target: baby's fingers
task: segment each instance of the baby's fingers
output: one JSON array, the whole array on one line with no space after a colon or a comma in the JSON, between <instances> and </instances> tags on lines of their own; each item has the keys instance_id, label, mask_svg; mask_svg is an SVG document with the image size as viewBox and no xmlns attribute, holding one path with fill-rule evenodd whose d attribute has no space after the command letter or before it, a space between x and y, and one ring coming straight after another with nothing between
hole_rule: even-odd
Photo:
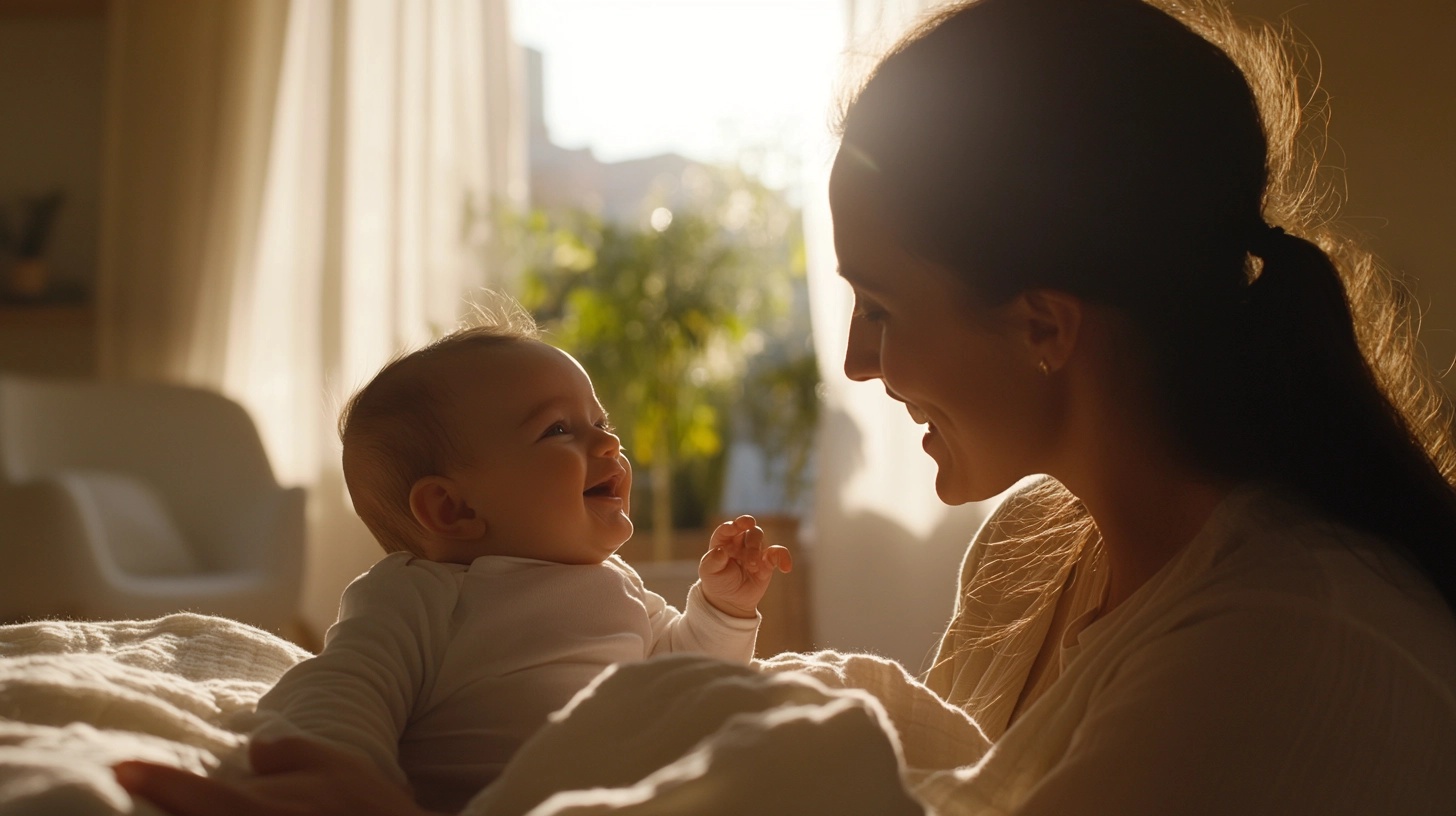
<instances>
[{"instance_id":1,"label":"baby's fingers","mask_svg":"<svg viewBox=\"0 0 1456 816\"><path fill-rule=\"evenodd\" d=\"M709 549L725 546L739 540L743 533L756 528L756 520L750 515L742 515L732 520L722 523L715 529L710 539Z\"/></svg>"},{"instance_id":2,"label":"baby's fingers","mask_svg":"<svg viewBox=\"0 0 1456 816\"><path fill-rule=\"evenodd\" d=\"M776 545L768 548L764 551L764 556L766 560L781 572L786 573L791 572L793 565L792 553L784 546Z\"/></svg>"},{"instance_id":3,"label":"baby's fingers","mask_svg":"<svg viewBox=\"0 0 1456 816\"><path fill-rule=\"evenodd\" d=\"M764 548L764 541L765 535L763 530L759 527L755 525L743 533L742 539L744 552L745 556L751 558L760 556ZM752 518L750 517L739 517L742 518Z\"/></svg>"},{"instance_id":4,"label":"baby's fingers","mask_svg":"<svg viewBox=\"0 0 1456 816\"><path fill-rule=\"evenodd\" d=\"M726 567L732 557L722 548L718 547L709 550L700 560L699 575L701 577L718 573Z\"/></svg>"}]
</instances>

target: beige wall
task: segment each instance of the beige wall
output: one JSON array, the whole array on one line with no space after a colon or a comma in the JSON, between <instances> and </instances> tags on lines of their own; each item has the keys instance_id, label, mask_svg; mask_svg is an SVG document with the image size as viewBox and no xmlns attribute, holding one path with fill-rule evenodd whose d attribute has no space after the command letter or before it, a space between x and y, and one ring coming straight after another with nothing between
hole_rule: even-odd
<instances>
[{"instance_id":1,"label":"beige wall","mask_svg":"<svg viewBox=\"0 0 1456 816\"><path fill-rule=\"evenodd\" d=\"M1232 0L1234 11L1272 20L1285 19L1316 48L1332 113L1328 165L1344 167L1347 192L1341 220L1367 238L1369 244L1392 268L1407 276L1425 313L1421 335L1437 369L1447 370L1456 359L1456 5L1442 0ZM1444 378L1448 389L1456 391L1456 374Z\"/></svg>"},{"instance_id":2,"label":"beige wall","mask_svg":"<svg viewBox=\"0 0 1456 816\"><path fill-rule=\"evenodd\" d=\"M48 253L58 283L89 290L95 279L100 195L105 46L105 19L99 15L21 16L7 17L0 13L0 134L0 204L13 205L17 198L62 189L67 197L54 226Z\"/></svg>"},{"instance_id":3,"label":"beige wall","mask_svg":"<svg viewBox=\"0 0 1456 816\"><path fill-rule=\"evenodd\" d=\"M0 151L0 206L7 207L13 220L20 199L61 189L66 196L47 245L47 298L68 301L41 307L0 302L0 369L42 374L85 375L95 371L94 310L77 300L93 291L97 259L103 116L105 23L98 6L80 11L68 6L55 14L14 14L14 3L0 2ZM10 295L9 258L0 254L0 292Z\"/></svg>"}]
</instances>

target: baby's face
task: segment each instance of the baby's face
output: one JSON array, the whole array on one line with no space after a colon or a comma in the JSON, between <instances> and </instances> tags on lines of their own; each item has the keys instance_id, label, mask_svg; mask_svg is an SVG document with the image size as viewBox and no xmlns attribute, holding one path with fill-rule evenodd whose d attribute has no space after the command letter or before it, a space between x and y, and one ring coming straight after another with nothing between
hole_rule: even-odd
<instances>
[{"instance_id":1,"label":"baby's face","mask_svg":"<svg viewBox=\"0 0 1456 816\"><path fill-rule=\"evenodd\" d=\"M519 556L572 564L600 563L616 551L633 533L629 503L632 471L584 369L568 354L541 342L524 341L463 351L459 360L444 366L441 374L452 379L443 393L451 395L445 418L465 445L467 465L443 474L458 483L466 503L487 523L477 556L489 554Z\"/></svg>"}]
</instances>

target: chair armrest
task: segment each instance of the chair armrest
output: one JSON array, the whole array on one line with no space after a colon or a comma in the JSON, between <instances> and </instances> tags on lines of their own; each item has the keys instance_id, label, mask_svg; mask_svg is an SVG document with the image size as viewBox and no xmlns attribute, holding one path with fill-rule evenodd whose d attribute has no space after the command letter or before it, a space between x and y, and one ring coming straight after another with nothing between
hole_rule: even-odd
<instances>
[{"instance_id":1,"label":"chair armrest","mask_svg":"<svg viewBox=\"0 0 1456 816\"><path fill-rule=\"evenodd\" d=\"M220 527L212 532L199 555L207 569L219 571L250 571L269 576L270 581L290 587L289 597L296 597L300 587L306 547L306 490L298 487L279 487L255 494L246 500L236 496L236 510L220 517Z\"/></svg>"},{"instance_id":2,"label":"chair armrest","mask_svg":"<svg viewBox=\"0 0 1456 816\"><path fill-rule=\"evenodd\" d=\"M65 474L57 477L0 485L0 544L7 556L6 570L0 571L0 622L47 617L149 618L186 610L226 616L274 630L291 622L300 602L305 535L304 490L296 488L271 490L251 504L256 510L219 525L228 533L213 540L226 539L235 558L251 555L243 564L196 573L171 575L136 575L122 570L107 548L107 523L97 521L96 492L84 474Z\"/></svg>"},{"instance_id":3,"label":"chair armrest","mask_svg":"<svg viewBox=\"0 0 1456 816\"><path fill-rule=\"evenodd\" d=\"M0 621L74 614L81 604L80 599L104 587L103 567L94 560L87 525L74 487L61 478L45 478L18 484L0 484L0 547L6 554L7 562L0 597Z\"/></svg>"}]
</instances>

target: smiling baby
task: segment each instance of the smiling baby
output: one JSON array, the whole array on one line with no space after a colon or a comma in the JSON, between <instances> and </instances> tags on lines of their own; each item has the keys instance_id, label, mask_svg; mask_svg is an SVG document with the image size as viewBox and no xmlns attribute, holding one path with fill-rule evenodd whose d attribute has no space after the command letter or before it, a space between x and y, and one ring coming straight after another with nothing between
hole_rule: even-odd
<instances>
[{"instance_id":1,"label":"smiling baby","mask_svg":"<svg viewBox=\"0 0 1456 816\"><path fill-rule=\"evenodd\" d=\"M586 372L572 356L539 340L531 318L515 307L484 325L463 329L389 363L347 403L339 419L344 475L356 511L388 555L348 585L321 653L289 670L261 700L255 739L299 734L363 753L412 792L420 806L455 812L495 777L523 742L607 666L659 654L689 650L743 663L751 659L759 623L757 607L775 571L792 568L786 548L764 546L762 531L748 515L722 524L713 533L682 612L645 587L637 572L615 553L634 532L629 514L632 470Z\"/></svg>"}]
</instances>

